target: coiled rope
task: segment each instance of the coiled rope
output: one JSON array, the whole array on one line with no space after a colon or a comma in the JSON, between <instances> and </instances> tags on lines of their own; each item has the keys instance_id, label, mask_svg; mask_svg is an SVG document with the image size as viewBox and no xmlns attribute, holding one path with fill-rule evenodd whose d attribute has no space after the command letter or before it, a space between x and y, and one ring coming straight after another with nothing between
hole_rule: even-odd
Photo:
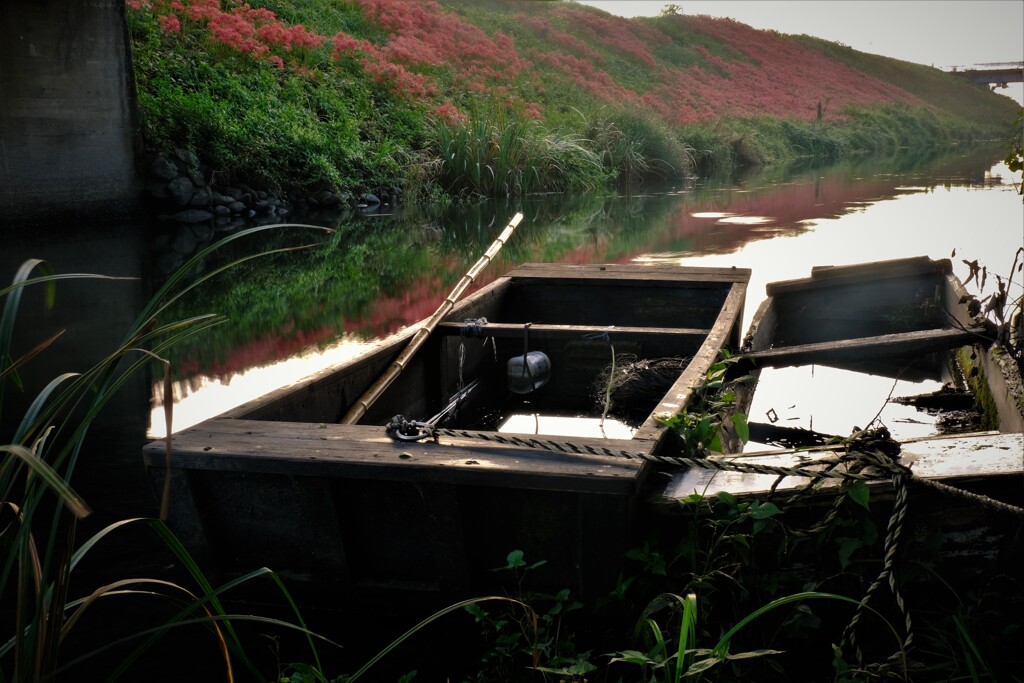
<instances>
[{"instance_id":1,"label":"coiled rope","mask_svg":"<svg viewBox=\"0 0 1024 683\"><path fill-rule=\"evenodd\" d=\"M912 618L897 584L895 565L909 500L908 483L920 485L1004 512L1024 517L1024 509L983 496L918 477L907 467L898 462L900 447L883 427L860 431L835 447L844 451L841 455L815 461L816 470L805 466L789 467L742 462L732 460L661 455L565 442L492 433L439 428L432 424L410 421L397 414L386 426L387 433L397 440L416 441L429 438L438 443L440 437L474 439L501 444L566 453L614 457L655 463L662 466L773 475L779 478L771 488L772 494L783 477L805 477L812 480L790 499L795 499L813 489L825 480L839 480L843 487L853 482L890 480L896 494L885 541L883 567L858 604L851 621L844 631L842 641L851 645L859 662L863 663L863 655L856 638L857 628L871 600L881 586L887 584L904 621L905 635L899 651L888 658L887 663L893 664L902 659L913 642ZM809 530L796 533L805 535L823 530L838 514L843 497L837 496L836 502L824 520Z\"/></svg>"},{"instance_id":2,"label":"coiled rope","mask_svg":"<svg viewBox=\"0 0 1024 683\"><path fill-rule=\"evenodd\" d=\"M871 453L849 453L845 458L826 458L816 461L816 465L835 466L849 461L849 457L858 456L864 458L864 465L872 465L885 469L882 473L848 470L837 470L831 467L820 470L803 467L787 467L741 462L644 453L576 443L492 433L441 428L431 424L406 420L403 416L397 415L386 426L386 431L393 438L404 441L417 441L427 439L438 441L441 436L453 438L475 439L505 445L547 450L556 452L621 458L651 462L670 467L685 467L766 475L806 477L810 478L851 479L862 481L882 480L890 476L887 472L894 467L909 474L910 470L887 459Z\"/></svg>"}]
</instances>

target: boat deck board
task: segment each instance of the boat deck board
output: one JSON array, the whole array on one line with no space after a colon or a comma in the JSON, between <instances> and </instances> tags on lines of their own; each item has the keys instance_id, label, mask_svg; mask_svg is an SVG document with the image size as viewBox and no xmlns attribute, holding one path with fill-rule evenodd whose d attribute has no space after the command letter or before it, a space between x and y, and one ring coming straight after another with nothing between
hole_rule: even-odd
<instances>
[{"instance_id":1,"label":"boat deck board","mask_svg":"<svg viewBox=\"0 0 1024 683\"><path fill-rule=\"evenodd\" d=\"M912 355L956 348L976 342L985 330L982 325L963 329L947 328L881 335L851 339L786 346L748 353L744 355L745 360L759 367L786 367L818 363L827 365L837 361L857 361L883 354L898 355Z\"/></svg>"},{"instance_id":2,"label":"boat deck board","mask_svg":"<svg viewBox=\"0 0 1024 683\"><path fill-rule=\"evenodd\" d=\"M766 285L767 296L773 296L790 293L801 293L817 289L828 289L849 286L861 287L866 284L917 275L949 274L953 271L949 260L934 261L924 256L870 263L836 266L812 266L811 277L772 282Z\"/></svg>"},{"instance_id":3,"label":"boat deck board","mask_svg":"<svg viewBox=\"0 0 1024 683\"><path fill-rule=\"evenodd\" d=\"M618 339L635 340L684 337L705 338L712 330L705 328L675 328L653 327L598 326L538 324L531 324L529 328L529 339L578 339L587 334L606 332ZM524 333L524 324L498 323L488 323L474 327L471 337L523 338ZM439 324L437 329L442 333L448 335L461 335L468 326L463 323L448 322Z\"/></svg>"},{"instance_id":4,"label":"boat deck board","mask_svg":"<svg viewBox=\"0 0 1024 683\"><path fill-rule=\"evenodd\" d=\"M733 267L727 268L683 267L672 265L654 265L596 264L526 263L519 266L507 274L507 277L520 279L531 278L542 278L550 282L555 282L566 279L595 279L605 284L620 279L642 281L650 283L665 282L667 287L679 282L718 284L749 281L751 269Z\"/></svg>"},{"instance_id":5,"label":"boat deck board","mask_svg":"<svg viewBox=\"0 0 1024 683\"><path fill-rule=\"evenodd\" d=\"M899 462L910 467L916 476L947 482L968 481L989 477L1024 476L1024 434L987 433L928 438L903 442ZM690 469L676 475L665 490L664 497L668 499L681 499L695 492L709 496L725 491L735 496L756 496L768 493L778 476L700 469ZM792 449L722 456L716 459L785 467L813 467L816 460L838 457L835 450L828 448L799 450ZM805 477L785 477L776 489L781 492L798 488L810 480ZM839 480L830 480L824 484L826 488L838 486Z\"/></svg>"},{"instance_id":6,"label":"boat deck board","mask_svg":"<svg viewBox=\"0 0 1024 683\"><path fill-rule=\"evenodd\" d=\"M467 485L633 495L638 491L647 470L643 462L506 445L475 438L441 437L440 442L402 442L391 439L380 426L277 422L217 418L173 436L173 467L180 470L243 471L310 477L430 481ZM143 450L147 466L159 472L165 461L164 442L153 442ZM625 441L573 437L574 443L628 450L636 443Z\"/></svg>"}]
</instances>

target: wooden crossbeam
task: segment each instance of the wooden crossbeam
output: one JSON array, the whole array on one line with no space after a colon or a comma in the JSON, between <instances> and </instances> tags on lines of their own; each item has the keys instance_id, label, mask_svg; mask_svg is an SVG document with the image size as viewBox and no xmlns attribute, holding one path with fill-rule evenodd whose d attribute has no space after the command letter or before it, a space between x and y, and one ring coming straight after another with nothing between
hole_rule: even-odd
<instances>
[{"instance_id":1,"label":"wooden crossbeam","mask_svg":"<svg viewBox=\"0 0 1024 683\"><path fill-rule=\"evenodd\" d=\"M830 361L852 361L889 356L902 356L931 353L986 341L985 326L972 326L964 329L946 328L891 334L775 348L744 355L744 361L758 367L785 367L814 364L826 364Z\"/></svg>"}]
</instances>

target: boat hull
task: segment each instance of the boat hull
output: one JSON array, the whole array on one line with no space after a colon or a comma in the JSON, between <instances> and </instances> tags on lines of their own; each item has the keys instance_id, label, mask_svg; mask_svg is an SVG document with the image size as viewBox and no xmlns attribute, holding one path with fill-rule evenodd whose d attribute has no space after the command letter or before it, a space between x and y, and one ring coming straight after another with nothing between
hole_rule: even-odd
<instances>
[{"instance_id":1,"label":"boat hull","mask_svg":"<svg viewBox=\"0 0 1024 683\"><path fill-rule=\"evenodd\" d=\"M684 358L678 372L637 421L631 439L538 435L551 441L649 454L671 448L671 435L658 418L679 411L724 347L739 348L748 271L612 265L566 266L539 264L523 266L458 303L356 425L336 423L398 356L416 330L401 334L359 359L264 396L174 436L168 453L163 440L148 445L143 452L156 492L170 479L169 524L203 563L223 580L266 565L290 580L289 588L355 605L409 604L410 600L436 605L501 587L494 568L504 566L509 551L522 550L528 562L546 560L535 587L540 590L570 588L574 595L598 597L612 588L637 530L636 505L645 490L651 467L644 462L530 448L498 437L491 413L523 411L602 417L590 387L616 353L651 359L669 356ZM437 440L406 441L391 439L385 426L396 414L420 421L441 411L472 380L478 383L456 411L438 424L450 430ZM524 396L507 390L507 360L525 352L542 351L550 360L550 376L542 388Z\"/></svg>"}]
</instances>

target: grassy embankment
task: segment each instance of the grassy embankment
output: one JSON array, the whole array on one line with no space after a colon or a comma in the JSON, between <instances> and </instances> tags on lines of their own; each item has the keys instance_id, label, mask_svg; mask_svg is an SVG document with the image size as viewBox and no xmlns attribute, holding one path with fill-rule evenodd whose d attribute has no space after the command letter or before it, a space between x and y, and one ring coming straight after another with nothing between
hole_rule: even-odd
<instances>
[{"instance_id":1,"label":"grassy embankment","mask_svg":"<svg viewBox=\"0 0 1024 683\"><path fill-rule=\"evenodd\" d=\"M387 0L330 3L319 0L254 0L250 6L216 0L128 0L141 117L147 149L164 154L185 146L214 171L214 183L246 182L280 192L357 191L396 186L423 200L473 194L512 195L538 191L579 191L607 184L712 171L747 163L767 164L804 156L837 158L853 154L1006 137L1016 109L1014 102L931 68L862 53L834 43L755 30L728 20L679 15L629 20L570 3L482 2L398 3Z\"/></svg>"},{"instance_id":2,"label":"grassy embankment","mask_svg":"<svg viewBox=\"0 0 1024 683\"><path fill-rule=\"evenodd\" d=\"M862 152L931 147L1002 134L1001 121L1013 115L1007 100L930 68L859 53L836 44L757 31L730 21L683 15L631 21L568 3L446 2L395 3L385 0L328 3L321 0L262 0L260 10L213 0L185 0L178 10L165 0L131 0L129 12L143 129L149 150L167 155L183 146L203 159L212 185L242 182L295 196L402 186L419 199L585 189L610 183L701 173L745 163L767 164L802 157L835 158ZM395 262L405 263L405 273L435 271L421 247L432 236L413 227L408 232L343 230L321 256L307 255L297 273L283 281L258 268L231 283L234 293L207 304L235 320L239 344L264 358L268 341L247 342L246 335L267 336L253 328L287 330L293 349L332 335L324 326L365 318L371 305L380 310L389 292L408 290L408 280L396 281ZM202 365L209 372L225 355L204 346ZM544 249L574 249L547 235ZM308 309L310 291L324 304ZM197 369L178 363L177 372Z\"/></svg>"}]
</instances>

